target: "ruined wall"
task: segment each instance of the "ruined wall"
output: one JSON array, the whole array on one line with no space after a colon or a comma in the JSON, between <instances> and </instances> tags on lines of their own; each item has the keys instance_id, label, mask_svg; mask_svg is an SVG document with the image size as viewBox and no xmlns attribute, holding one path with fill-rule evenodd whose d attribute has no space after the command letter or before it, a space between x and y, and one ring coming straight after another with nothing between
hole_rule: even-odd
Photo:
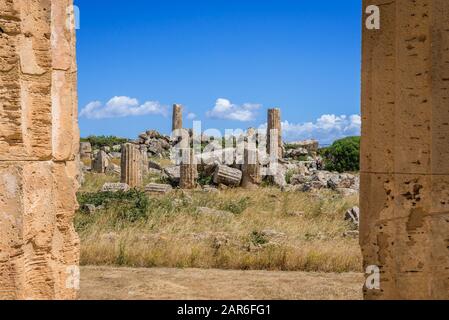
<instances>
[{"instance_id":1,"label":"ruined wall","mask_svg":"<svg viewBox=\"0 0 449 320\"><path fill-rule=\"evenodd\" d=\"M0 4L0 239L0 299L72 299L76 297L76 281L79 250L79 240L74 229L72 221L77 204L75 194L78 187L77 180L78 171L75 158L79 148L79 134L77 120L77 107L75 43L74 27L67 23L67 9L72 0L2 0Z\"/></svg>"},{"instance_id":2,"label":"ruined wall","mask_svg":"<svg viewBox=\"0 0 449 320\"><path fill-rule=\"evenodd\" d=\"M363 8L373 5L380 6L380 30L369 30L364 27L363 36L363 71L362 114L363 122L361 192L361 221L360 240L363 252L365 267L375 265L380 267L380 290L364 290L367 299L423 299L428 298L449 299L449 18L449 0L363 0Z\"/></svg>"}]
</instances>

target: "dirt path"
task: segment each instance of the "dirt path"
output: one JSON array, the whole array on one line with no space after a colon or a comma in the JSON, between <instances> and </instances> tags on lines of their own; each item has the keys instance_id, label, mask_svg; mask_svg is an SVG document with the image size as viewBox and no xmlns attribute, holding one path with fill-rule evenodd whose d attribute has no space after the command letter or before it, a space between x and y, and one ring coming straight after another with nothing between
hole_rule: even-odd
<instances>
[{"instance_id":1,"label":"dirt path","mask_svg":"<svg viewBox=\"0 0 449 320\"><path fill-rule=\"evenodd\" d=\"M361 286L363 282L363 275L355 273L336 274L292 272L242 271L183 269L165 269L161 268L147 269L113 268L105 267L83 267L81 271L81 293L80 298L83 300L102 299L100 300L153 299L168 300L172 299L187 300L222 299L226 300L255 299L292 299L296 300L305 299L362 299Z\"/></svg>"}]
</instances>

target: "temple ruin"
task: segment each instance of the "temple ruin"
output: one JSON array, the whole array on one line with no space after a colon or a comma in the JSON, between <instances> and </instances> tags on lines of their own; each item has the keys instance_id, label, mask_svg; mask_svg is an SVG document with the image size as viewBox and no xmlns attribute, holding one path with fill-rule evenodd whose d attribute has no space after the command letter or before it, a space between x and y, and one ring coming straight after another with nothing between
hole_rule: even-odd
<instances>
[{"instance_id":1,"label":"temple ruin","mask_svg":"<svg viewBox=\"0 0 449 320\"><path fill-rule=\"evenodd\" d=\"M75 160L79 150L79 135L77 115L77 69L75 55L75 38L74 25L68 18L67 12L71 5L71 0L59 0L55 1L33 0L25 1L11 0L0 2L0 124L0 299L76 299L79 286L79 239L74 229L73 219L77 204L76 198L78 167Z\"/></svg>"},{"instance_id":2,"label":"temple ruin","mask_svg":"<svg viewBox=\"0 0 449 320\"><path fill-rule=\"evenodd\" d=\"M127 184L131 188L137 188L141 187L143 182L142 178L142 153L140 149L137 145L131 143L127 143L122 145L121 154L121 183Z\"/></svg>"},{"instance_id":3,"label":"temple ruin","mask_svg":"<svg viewBox=\"0 0 449 320\"><path fill-rule=\"evenodd\" d=\"M365 287L364 291L366 299L449 299L449 19L449 2L445 0L395 1L363 0L363 8L376 4L380 9L380 29L363 29L362 115L363 121L361 167L361 219L360 236L365 268L369 270L380 269L380 284L378 288Z\"/></svg>"}]
</instances>

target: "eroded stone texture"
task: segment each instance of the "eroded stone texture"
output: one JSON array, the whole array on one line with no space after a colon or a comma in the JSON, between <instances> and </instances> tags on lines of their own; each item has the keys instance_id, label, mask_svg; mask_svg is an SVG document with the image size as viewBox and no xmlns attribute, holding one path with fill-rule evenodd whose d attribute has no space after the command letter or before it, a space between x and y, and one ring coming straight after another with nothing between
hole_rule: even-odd
<instances>
[{"instance_id":1,"label":"eroded stone texture","mask_svg":"<svg viewBox=\"0 0 449 320\"><path fill-rule=\"evenodd\" d=\"M0 26L3 31L0 35L0 299L73 299L77 297L78 282L79 240L73 226L73 217L77 204L75 194L78 187L77 177L80 172L75 159L79 146L79 135L77 117L75 42L74 28L67 24L67 8L72 2L68 0L9 0L0 2Z\"/></svg>"},{"instance_id":2,"label":"eroded stone texture","mask_svg":"<svg viewBox=\"0 0 449 320\"><path fill-rule=\"evenodd\" d=\"M182 161L180 167L180 189L194 189L196 186L196 177L198 176L197 169L197 165L195 160L194 162L194 152L193 148L188 148L183 150L182 155Z\"/></svg>"},{"instance_id":3,"label":"eroded stone texture","mask_svg":"<svg viewBox=\"0 0 449 320\"><path fill-rule=\"evenodd\" d=\"M178 104L176 104L173 106L172 125L172 131L179 130L183 128L183 123L182 106Z\"/></svg>"},{"instance_id":4,"label":"eroded stone texture","mask_svg":"<svg viewBox=\"0 0 449 320\"><path fill-rule=\"evenodd\" d=\"M282 158L283 156L282 130L281 123L281 110L277 108L273 109L268 109L268 118L267 125L268 123L267 132L267 152L270 156L274 156L278 159Z\"/></svg>"},{"instance_id":5,"label":"eroded stone texture","mask_svg":"<svg viewBox=\"0 0 449 320\"><path fill-rule=\"evenodd\" d=\"M249 129L245 141L245 146L243 159L242 172L242 182L241 186L244 188L251 189L257 188L262 182L261 169L259 161L258 151L256 145L256 134L254 129Z\"/></svg>"},{"instance_id":6,"label":"eroded stone texture","mask_svg":"<svg viewBox=\"0 0 449 320\"><path fill-rule=\"evenodd\" d=\"M362 114L363 122L361 192L361 214L360 237L365 267L373 265L380 267L380 290L363 288L367 299L449 299L449 19L449 2L445 0L388 0L363 0L364 8L370 5L378 5L381 11L381 30L363 30L363 81Z\"/></svg>"},{"instance_id":7,"label":"eroded stone texture","mask_svg":"<svg viewBox=\"0 0 449 320\"><path fill-rule=\"evenodd\" d=\"M122 145L121 160L121 182L126 184L133 188L137 188L142 186L142 157L141 152L138 146L130 143Z\"/></svg>"}]
</instances>

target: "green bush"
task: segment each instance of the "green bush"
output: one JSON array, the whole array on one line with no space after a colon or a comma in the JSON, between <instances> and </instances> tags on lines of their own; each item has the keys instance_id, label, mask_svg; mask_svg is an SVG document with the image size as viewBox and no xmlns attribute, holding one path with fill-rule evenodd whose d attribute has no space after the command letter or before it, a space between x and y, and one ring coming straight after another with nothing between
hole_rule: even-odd
<instances>
[{"instance_id":1,"label":"green bush","mask_svg":"<svg viewBox=\"0 0 449 320\"><path fill-rule=\"evenodd\" d=\"M97 207L102 206L106 208L116 208L120 219L131 222L134 222L147 216L147 211L149 207L149 199L145 193L137 190L131 190L127 192L109 192L87 193L78 193L78 201L82 209L85 205L90 204Z\"/></svg>"},{"instance_id":2,"label":"green bush","mask_svg":"<svg viewBox=\"0 0 449 320\"><path fill-rule=\"evenodd\" d=\"M115 136L96 136L92 135L85 138L81 138L81 142L90 142L91 144L93 149L99 149L103 147L108 147L112 148L115 145L120 145L129 142L129 139L117 137Z\"/></svg>"},{"instance_id":3,"label":"green bush","mask_svg":"<svg viewBox=\"0 0 449 320\"><path fill-rule=\"evenodd\" d=\"M241 198L233 200L229 200L221 204L220 207L221 210L228 211L232 213L237 215L241 214L249 207L250 203L250 198L246 197Z\"/></svg>"},{"instance_id":4,"label":"green bush","mask_svg":"<svg viewBox=\"0 0 449 320\"><path fill-rule=\"evenodd\" d=\"M324 156L326 169L330 171L336 171L340 172L351 171L358 171L360 168L360 137L350 137L335 141L331 146L323 150L323 154Z\"/></svg>"}]
</instances>

